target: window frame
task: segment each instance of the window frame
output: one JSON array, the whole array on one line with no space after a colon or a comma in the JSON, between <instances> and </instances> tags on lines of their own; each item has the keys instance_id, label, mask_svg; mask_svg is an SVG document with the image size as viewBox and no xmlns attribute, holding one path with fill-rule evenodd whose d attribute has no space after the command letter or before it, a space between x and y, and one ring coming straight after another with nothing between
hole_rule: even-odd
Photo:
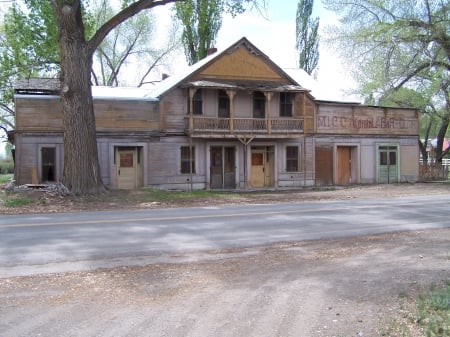
<instances>
[{"instance_id":1,"label":"window frame","mask_svg":"<svg viewBox=\"0 0 450 337\"><path fill-rule=\"evenodd\" d=\"M266 97L264 93L265 92L258 91L254 91L253 94L253 118L259 118L263 119L266 118Z\"/></svg>"},{"instance_id":2,"label":"window frame","mask_svg":"<svg viewBox=\"0 0 450 337\"><path fill-rule=\"evenodd\" d=\"M285 166L286 172L300 172L300 146L296 145L287 145L285 148ZM291 149L295 149L296 154L290 152ZM295 165L292 165L293 162L295 162Z\"/></svg>"},{"instance_id":3,"label":"window frame","mask_svg":"<svg viewBox=\"0 0 450 337\"><path fill-rule=\"evenodd\" d=\"M279 113L280 117L292 117L293 115L293 109L294 103L293 105L294 99L294 94L290 92L280 92L279 99L280 99L279 110L280 108Z\"/></svg>"},{"instance_id":4,"label":"window frame","mask_svg":"<svg viewBox=\"0 0 450 337\"><path fill-rule=\"evenodd\" d=\"M183 174L194 174L196 173L195 146L181 146L180 149L180 173ZM192 148L192 152L191 154L191 150Z\"/></svg>"},{"instance_id":5,"label":"window frame","mask_svg":"<svg viewBox=\"0 0 450 337\"><path fill-rule=\"evenodd\" d=\"M220 89L219 91L218 89L218 117L221 118L230 118L230 99L228 95L225 90ZM226 105L222 108L221 105Z\"/></svg>"},{"instance_id":6,"label":"window frame","mask_svg":"<svg viewBox=\"0 0 450 337\"><path fill-rule=\"evenodd\" d=\"M203 97L202 88L197 88L192 98L192 110L193 108L192 114L195 115L203 115ZM190 95L188 95L188 114L192 113L191 112L191 108Z\"/></svg>"}]
</instances>

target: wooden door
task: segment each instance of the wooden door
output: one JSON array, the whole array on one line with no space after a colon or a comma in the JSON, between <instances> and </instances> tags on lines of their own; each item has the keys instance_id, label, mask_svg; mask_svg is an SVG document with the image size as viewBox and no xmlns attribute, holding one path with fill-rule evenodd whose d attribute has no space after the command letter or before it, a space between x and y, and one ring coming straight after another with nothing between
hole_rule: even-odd
<instances>
[{"instance_id":1,"label":"wooden door","mask_svg":"<svg viewBox=\"0 0 450 337\"><path fill-rule=\"evenodd\" d=\"M117 148L116 153L116 168L117 188L122 189L134 189L138 187L138 171L137 152L137 148Z\"/></svg>"},{"instance_id":2,"label":"wooden door","mask_svg":"<svg viewBox=\"0 0 450 337\"><path fill-rule=\"evenodd\" d=\"M274 186L275 181L274 170L274 146L268 146L266 147L253 147L251 155L251 176L250 183L252 187L270 187Z\"/></svg>"},{"instance_id":3,"label":"wooden door","mask_svg":"<svg viewBox=\"0 0 450 337\"><path fill-rule=\"evenodd\" d=\"M337 185L347 185L351 183L352 159L351 152L352 148L345 146L337 146Z\"/></svg>"},{"instance_id":4,"label":"wooden door","mask_svg":"<svg viewBox=\"0 0 450 337\"><path fill-rule=\"evenodd\" d=\"M265 180L264 165L265 160L264 156L264 152L261 150L255 151L257 150L252 150L251 157L251 186L254 187L264 187Z\"/></svg>"},{"instance_id":5,"label":"wooden door","mask_svg":"<svg viewBox=\"0 0 450 337\"><path fill-rule=\"evenodd\" d=\"M331 146L317 146L315 149L315 175L316 185L333 185L333 150Z\"/></svg>"},{"instance_id":6,"label":"wooden door","mask_svg":"<svg viewBox=\"0 0 450 337\"><path fill-rule=\"evenodd\" d=\"M215 146L211 147L210 154L210 170L211 188L214 189L233 189L236 187L235 176L235 147L229 147Z\"/></svg>"},{"instance_id":7,"label":"wooden door","mask_svg":"<svg viewBox=\"0 0 450 337\"><path fill-rule=\"evenodd\" d=\"M397 183L399 180L398 147L395 145L383 145L378 147L378 183Z\"/></svg>"}]
</instances>

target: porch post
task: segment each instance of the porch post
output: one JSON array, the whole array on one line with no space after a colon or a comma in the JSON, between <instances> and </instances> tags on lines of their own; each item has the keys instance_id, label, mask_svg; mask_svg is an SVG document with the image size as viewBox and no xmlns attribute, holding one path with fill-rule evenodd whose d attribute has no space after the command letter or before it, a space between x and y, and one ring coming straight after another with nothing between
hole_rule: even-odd
<instances>
[{"instance_id":1,"label":"porch post","mask_svg":"<svg viewBox=\"0 0 450 337\"><path fill-rule=\"evenodd\" d=\"M271 92L264 92L265 96L266 96L267 114L267 126L268 134L270 134L272 133L271 114L271 100L273 93Z\"/></svg>"},{"instance_id":2,"label":"porch post","mask_svg":"<svg viewBox=\"0 0 450 337\"><path fill-rule=\"evenodd\" d=\"M193 108L194 110L193 103L193 98L195 94L197 89L195 88L189 88L189 128L189 133L192 134L194 126L193 113Z\"/></svg>"},{"instance_id":3,"label":"porch post","mask_svg":"<svg viewBox=\"0 0 450 337\"><path fill-rule=\"evenodd\" d=\"M226 91L230 101L230 121L229 125L230 131L232 134L234 131L234 96L236 92L233 90L228 90Z\"/></svg>"}]
</instances>

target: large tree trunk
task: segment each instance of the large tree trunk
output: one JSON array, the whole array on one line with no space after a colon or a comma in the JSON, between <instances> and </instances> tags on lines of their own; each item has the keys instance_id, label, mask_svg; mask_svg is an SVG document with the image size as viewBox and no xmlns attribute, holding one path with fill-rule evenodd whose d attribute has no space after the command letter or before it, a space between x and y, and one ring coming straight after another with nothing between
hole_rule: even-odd
<instances>
[{"instance_id":1,"label":"large tree trunk","mask_svg":"<svg viewBox=\"0 0 450 337\"><path fill-rule=\"evenodd\" d=\"M92 54L85 40L81 12L80 1L73 1L72 5L54 5L58 20L59 36L59 43L61 62L61 98L63 110L64 169L63 183L75 194L98 194L105 190L101 178L98 157L95 120L91 88L90 77L92 66Z\"/></svg>"}]
</instances>

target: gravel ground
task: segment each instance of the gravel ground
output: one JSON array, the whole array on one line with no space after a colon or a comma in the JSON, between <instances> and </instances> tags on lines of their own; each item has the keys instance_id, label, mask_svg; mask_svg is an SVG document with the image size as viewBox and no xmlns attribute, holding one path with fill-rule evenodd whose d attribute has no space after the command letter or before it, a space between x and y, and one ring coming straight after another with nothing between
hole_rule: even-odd
<instances>
[{"instance_id":1,"label":"gravel ground","mask_svg":"<svg viewBox=\"0 0 450 337\"><path fill-rule=\"evenodd\" d=\"M340 239L290 243L244 249L204 252L205 258L192 261L108 269L99 269L94 271L52 274L0 279L0 336L165 336L169 337L184 336L200 337L207 336L283 337L288 336L310 337L335 336L402 336L389 331L401 321L412 328L411 336L424 336L404 310L417 296L434 284L440 284L450 280L450 229L397 233ZM379 196L394 197L403 195L449 193L448 185L415 184L402 186L362 187L332 191L309 192L314 200L321 199L358 198ZM297 198L308 200L306 193L298 193ZM189 256L179 256L180 260L189 260Z\"/></svg>"}]
</instances>

